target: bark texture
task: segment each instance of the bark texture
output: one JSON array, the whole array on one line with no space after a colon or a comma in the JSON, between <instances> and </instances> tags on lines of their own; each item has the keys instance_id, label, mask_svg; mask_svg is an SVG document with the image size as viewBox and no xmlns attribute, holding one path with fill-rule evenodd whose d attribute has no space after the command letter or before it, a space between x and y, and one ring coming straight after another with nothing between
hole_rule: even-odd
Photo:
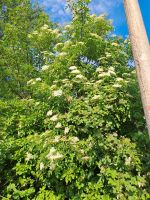
<instances>
[{"instance_id":1,"label":"bark texture","mask_svg":"<svg viewBox=\"0 0 150 200\"><path fill-rule=\"evenodd\" d=\"M145 28L140 9L139 5L138 0L123 0L124 2L125 11L128 24L130 39L131 41L133 54L136 66L137 75L140 88L142 101L148 130L150 137L150 50L149 43Z\"/></svg>"}]
</instances>

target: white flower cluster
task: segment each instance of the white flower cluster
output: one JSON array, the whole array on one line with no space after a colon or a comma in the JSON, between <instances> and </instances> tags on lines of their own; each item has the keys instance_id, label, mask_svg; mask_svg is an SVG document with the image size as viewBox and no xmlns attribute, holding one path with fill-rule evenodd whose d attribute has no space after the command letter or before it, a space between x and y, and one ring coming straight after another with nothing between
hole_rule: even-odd
<instances>
[{"instance_id":1,"label":"white flower cluster","mask_svg":"<svg viewBox=\"0 0 150 200\"><path fill-rule=\"evenodd\" d=\"M50 85L52 86L50 87L52 90L57 88L57 85L56 84L52 84L54 85Z\"/></svg>"},{"instance_id":2,"label":"white flower cluster","mask_svg":"<svg viewBox=\"0 0 150 200\"><path fill-rule=\"evenodd\" d=\"M42 161L40 164L40 170L43 170L44 169L44 165Z\"/></svg>"},{"instance_id":3,"label":"white flower cluster","mask_svg":"<svg viewBox=\"0 0 150 200\"><path fill-rule=\"evenodd\" d=\"M71 143L72 144L79 142L79 138L77 137L70 137Z\"/></svg>"},{"instance_id":4,"label":"white flower cluster","mask_svg":"<svg viewBox=\"0 0 150 200\"><path fill-rule=\"evenodd\" d=\"M53 92L53 96L57 97L55 96L61 96L63 94L62 90L56 90L54 91Z\"/></svg>"},{"instance_id":5,"label":"white flower cluster","mask_svg":"<svg viewBox=\"0 0 150 200\"><path fill-rule=\"evenodd\" d=\"M75 66L70 66L69 69L69 70L73 71L71 70L77 70L77 67Z\"/></svg>"},{"instance_id":6,"label":"white flower cluster","mask_svg":"<svg viewBox=\"0 0 150 200\"><path fill-rule=\"evenodd\" d=\"M80 74L80 71L76 69L77 70L73 70L72 69L71 74Z\"/></svg>"},{"instance_id":7,"label":"white flower cluster","mask_svg":"<svg viewBox=\"0 0 150 200\"><path fill-rule=\"evenodd\" d=\"M62 79L62 83L68 83L69 79Z\"/></svg>"},{"instance_id":8,"label":"white flower cluster","mask_svg":"<svg viewBox=\"0 0 150 200\"><path fill-rule=\"evenodd\" d=\"M85 156L81 158L83 159L82 160L86 161L89 160L90 157L89 156Z\"/></svg>"},{"instance_id":9,"label":"white flower cluster","mask_svg":"<svg viewBox=\"0 0 150 200\"><path fill-rule=\"evenodd\" d=\"M97 39L101 39L101 36L97 35L99 34L94 33L90 33L91 36L96 38Z\"/></svg>"},{"instance_id":10,"label":"white flower cluster","mask_svg":"<svg viewBox=\"0 0 150 200\"><path fill-rule=\"evenodd\" d=\"M47 117L51 117L50 120L54 122L58 120L58 115L56 114L56 115L53 115L53 111L52 110L49 110L46 115ZM58 123L57 126L58 126ZM53 116L52 115L53 115Z\"/></svg>"},{"instance_id":11,"label":"white flower cluster","mask_svg":"<svg viewBox=\"0 0 150 200\"><path fill-rule=\"evenodd\" d=\"M28 85L33 85L37 83L32 79L28 81L27 84Z\"/></svg>"},{"instance_id":12,"label":"white flower cluster","mask_svg":"<svg viewBox=\"0 0 150 200\"><path fill-rule=\"evenodd\" d=\"M104 20L104 19L106 15L104 14L102 14L96 18L99 20Z\"/></svg>"},{"instance_id":13,"label":"white flower cluster","mask_svg":"<svg viewBox=\"0 0 150 200\"><path fill-rule=\"evenodd\" d=\"M103 82L102 80L99 80L94 83L99 84Z\"/></svg>"},{"instance_id":14,"label":"white flower cluster","mask_svg":"<svg viewBox=\"0 0 150 200\"><path fill-rule=\"evenodd\" d=\"M116 75L116 74L113 70L109 70L108 73L111 75Z\"/></svg>"},{"instance_id":15,"label":"white flower cluster","mask_svg":"<svg viewBox=\"0 0 150 200\"><path fill-rule=\"evenodd\" d=\"M119 77L115 79L117 80L115 81L120 82L124 80L124 79Z\"/></svg>"},{"instance_id":16,"label":"white flower cluster","mask_svg":"<svg viewBox=\"0 0 150 200\"><path fill-rule=\"evenodd\" d=\"M98 76L99 78L109 76L116 75L115 71L116 70L112 67L111 66L107 72L104 72L103 68L100 68L100 67L96 69L96 73L97 72L100 74Z\"/></svg>"},{"instance_id":17,"label":"white flower cluster","mask_svg":"<svg viewBox=\"0 0 150 200\"><path fill-rule=\"evenodd\" d=\"M114 67L110 67L109 70L111 71L115 71L115 68Z\"/></svg>"},{"instance_id":18,"label":"white flower cluster","mask_svg":"<svg viewBox=\"0 0 150 200\"><path fill-rule=\"evenodd\" d=\"M67 134L69 131L70 130L69 127L65 127L64 134Z\"/></svg>"},{"instance_id":19,"label":"white flower cluster","mask_svg":"<svg viewBox=\"0 0 150 200\"><path fill-rule=\"evenodd\" d=\"M40 82L42 80L39 76L39 78L34 79L38 82Z\"/></svg>"},{"instance_id":20,"label":"white flower cluster","mask_svg":"<svg viewBox=\"0 0 150 200\"><path fill-rule=\"evenodd\" d=\"M104 72L98 75L99 78L109 76L110 76L112 75L108 72Z\"/></svg>"},{"instance_id":21,"label":"white flower cluster","mask_svg":"<svg viewBox=\"0 0 150 200\"><path fill-rule=\"evenodd\" d=\"M53 34L59 34L59 30L57 29L55 29L51 31Z\"/></svg>"},{"instance_id":22,"label":"white flower cluster","mask_svg":"<svg viewBox=\"0 0 150 200\"><path fill-rule=\"evenodd\" d=\"M103 68L99 67L96 69L96 72L100 73L98 72L103 72L104 71Z\"/></svg>"},{"instance_id":23,"label":"white flower cluster","mask_svg":"<svg viewBox=\"0 0 150 200\"><path fill-rule=\"evenodd\" d=\"M65 29L70 29L71 25L67 25L66 24Z\"/></svg>"},{"instance_id":24,"label":"white flower cluster","mask_svg":"<svg viewBox=\"0 0 150 200\"><path fill-rule=\"evenodd\" d=\"M31 153L27 152L26 155L26 156L25 160L28 161L34 158L34 157Z\"/></svg>"},{"instance_id":25,"label":"white flower cluster","mask_svg":"<svg viewBox=\"0 0 150 200\"><path fill-rule=\"evenodd\" d=\"M58 122L55 127L56 128L58 129L62 127L62 124L59 122Z\"/></svg>"},{"instance_id":26,"label":"white flower cluster","mask_svg":"<svg viewBox=\"0 0 150 200\"><path fill-rule=\"evenodd\" d=\"M119 44L115 42L113 42L112 45L117 47L118 45L119 47Z\"/></svg>"},{"instance_id":27,"label":"white flower cluster","mask_svg":"<svg viewBox=\"0 0 150 200\"><path fill-rule=\"evenodd\" d=\"M60 57L64 57L68 54L66 52L62 52L59 54Z\"/></svg>"},{"instance_id":28,"label":"white flower cluster","mask_svg":"<svg viewBox=\"0 0 150 200\"><path fill-rule=\"evenodd\" d=\"M46 24L44 24L41 28L41 30L46 30L50 27Z\"/></svg>"},{"instance_id":29,"label":"white flower cluster","mask_svg":"<svg viewBox=\"0 0 150 200\"><path fill-rule=\"evenodd\" d=\"M91 98L94 100L96 100L100 99L100 95L95 95Z\"/></svg>"},{"instance_id":30,"label":"white flower cluster","mask_svg":"<svg viewBox=\"0 0 150 200\"><path fill-rule=\"evenodd\" d=\"M63 157L63 155L58 152L57 151L54 147L52 147L49 152L47 156L46 157L47 159L53 161L53 160L62 159Z\"/></svg>"},{"instance_id":31,"label":"white flower cluster","mask_svg":"<svg viewBox=\"0 0 150 200\"><path fill-rule=\"evenodd\" d=\"M48 116L52 116L53 112L52 110L49 110L46 115Z\"/></svg>"},{"instance_id":32,"label":"white flower cluster","mask_svg":"<svg viewBox=\"0 0 150 200\"><path fill-rule=\"evenodd\" d=\"M45 71L49 69L49 65L45 65L41 67L43 68L40 70Z\"/></svg>"},{"instance_id":33,"label":"white flower cluster","mask_svg":"<svg viewBox=\"0 0 150 200\"><path fill-rule=\"evenodd\" d=\"M58 115L54 115L49 119L54 122L58 120Z\"/></svg>"},{"instance_id":34,"label":"white flower cluster","mask_svg":"<svg viewBox=\"0 0 150 200\"><path fill-rule=\"evenodd\" d=\"M113 85L112 86L112 87L117 88L121 88L123 86L119 84L115 84Z\"/></svg>"},{"instance_id":35,"label":"white flower cluster","mask_svg":"<svg viewBox=\"0 0 150 200\"><path fill-rule=\"evenodd\" d=\"M61 138L61 136L55 136L54 140L52 141L55 143L59 142Z\"/></svg>"},{"instance_id":36,"label":"white flower cluster","mask_svg":"<svg viewBox=\"0 0 150 200\"><path fill-rule=\"evenodd\" d=\"M106 53L106 57L111 57L112 56L111 53L107 52Z\"/></svg>"},{"instance_id":37,"label":"white flower cluster","mask_svg":"<svg viewBox=\"0 0 150 200\"><path fill-rule=\"evenodd\" d=\"M84 76L80 74L78 74L78 76L77 74L75 78L80 79L84 79Z\"/></svg>"},{"instance_id":38,"label":"white flower cluster","mask_svg":"<svg viewBox=\"0 0 150 200\"><path fill-rule=\"evenodd\" d=\"M131 157L129 157L125 159L125 165L130 165L132 160Z\"/></svg>"},{"instance_id":39,"label":"white flower cluster","mask_svg":"<svg viewBox=\"0 0 150 200\"><path fill-rule=\"evenodd\" d=\"M70 66L72 67L68 67L70 68L68 69L72 71L69 73L74 74L78 74L74 77L77 79L85 79L85 77L81 74L80 70L78 70L76 66Z\"/></svg>"}]
</instances>

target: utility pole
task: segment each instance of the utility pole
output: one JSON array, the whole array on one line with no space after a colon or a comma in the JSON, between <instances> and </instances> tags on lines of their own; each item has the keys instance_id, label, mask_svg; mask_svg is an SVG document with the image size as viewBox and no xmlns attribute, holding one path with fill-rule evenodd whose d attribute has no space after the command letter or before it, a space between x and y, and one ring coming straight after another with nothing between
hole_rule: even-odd
<instances>
[{"instance_id":1,"label":"utility pole","mask_svg":"<svg viewBox=\"0 0 150 200\"><path fill-rule=\"evenodd\" d=\"M150 137L150 48L148 39L145 28L140 9L139 5L138 0L123 0L129 31L130 38L131 42L134 59L136 66L136 70L139 84L140 88L141 96L142 101L147 125L149 135Z\"/></svg>"}]
</instances>

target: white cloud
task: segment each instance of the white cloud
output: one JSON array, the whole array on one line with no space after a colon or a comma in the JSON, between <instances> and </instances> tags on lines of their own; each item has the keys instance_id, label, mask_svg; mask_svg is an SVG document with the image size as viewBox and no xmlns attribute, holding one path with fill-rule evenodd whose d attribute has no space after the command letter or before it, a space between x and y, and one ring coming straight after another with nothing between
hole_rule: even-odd
<instances>
[{"instance_id":1,"label":"white cloud","mask_svg":"<svg viewBox=\"0 0 150 200\"><path fill-rule=\"evenodd\" d=\"M41 7L42 6L44 9L49 15L51 19L57 22L60 22L61 24L65 24L64 23L69 21L70 17L70 12L67 11L65 7L66 7L66 0L38 0Z\"/></svg>"},{"instance_id":2,"label":"white cloud","mask_svg":"<svg viewBox=\"0 0 150 200\"><path fill-rule=\"evenodd\" d=\"M61 23L63 23L69 20L70 16L70 12L66 9L65 10L66 4L66 0L39 0L40 5L48 12L50 13L50 17L55 20ZM91 4L90 2L90 7L91 13L95 13L99 15L99 14L106 13L110 14L114 12L120 4L121 2L121 0L92 0Z\"/></svg>"},{"instance_id":3,"label":"white cloud","mask_svg":"<svg viewBox=\"0 0 150 200\"><path fill-rule=\"evenodd\" d=\"M92 0L89 6L92 14L94 13L98 15L105 13L109 16L107 17L111 19L115 22L113 23L117 30L117 32L119 28L119 32L122 28L122 26L125 26L125 18L122 5L122 0ZM66 0L38 0L40 5L40 6L44 7L45 11L49 14L51 20L63 24L67 23L71 18L71 14L69 10L67 9L66 8Z\"/></svg>"}]
</instances>

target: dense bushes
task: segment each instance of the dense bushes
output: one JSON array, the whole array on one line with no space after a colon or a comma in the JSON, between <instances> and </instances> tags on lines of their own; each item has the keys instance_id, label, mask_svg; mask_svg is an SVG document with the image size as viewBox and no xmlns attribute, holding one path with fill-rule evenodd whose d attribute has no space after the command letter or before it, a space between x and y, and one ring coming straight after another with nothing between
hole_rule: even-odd
<instances>
[{"instance_id":1,"label":"dense bushes","mask_svg":"<svg viewBox=\"0 0 150 200\"><path fill-rule=\"evenodd\" d=\"M10 199L24 199L47 200L68 199L76 200L80 199L89 200L125 199L133 200L146 199L150 198L150 176L149 169L150 165L149 142L145 128L145 124L136 81L134 67L129 66L131 57L129 41L108 34L112 28L109 21L103 16L90 15L87 5L88 1L79 1L71 7L74 11L73 21L68 25L59 30L54 30L45 25L37 31L29 34L29 40L35 49L39 47L42 55L45 62L42 68L38 69L37 76L28 81L26 85L26 97L21 99L17 97L11 100L0 100L0 107L1 134L0 139L0 172L2 175L0 179L1 191L1 197L3 200ZM47 40L52 42L48 51Z\"/></svg>"}]
</instances>

